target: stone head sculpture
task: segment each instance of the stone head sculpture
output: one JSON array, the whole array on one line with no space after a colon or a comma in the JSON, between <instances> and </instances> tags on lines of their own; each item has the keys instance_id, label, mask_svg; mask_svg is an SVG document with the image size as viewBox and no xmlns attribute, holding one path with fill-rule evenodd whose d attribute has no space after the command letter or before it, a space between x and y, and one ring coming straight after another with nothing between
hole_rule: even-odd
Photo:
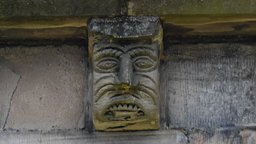
<instances>
[{"instance_id":1,"label":"stone head sculpture","mask_svg":"<svg viewBox=\"0 0 256 144\"><path fill-rule=\"evenodd\" d=\"M92 72L93 78L92 82L93 100L93 120L96 130L111 131L145 130L158 129L159 127L159 60L162 44L162 30L159 19L156 17L117 17L115 18L96 18L91 21L89 27L89 50L92 67Z\"/></svg>"}]
</instances>

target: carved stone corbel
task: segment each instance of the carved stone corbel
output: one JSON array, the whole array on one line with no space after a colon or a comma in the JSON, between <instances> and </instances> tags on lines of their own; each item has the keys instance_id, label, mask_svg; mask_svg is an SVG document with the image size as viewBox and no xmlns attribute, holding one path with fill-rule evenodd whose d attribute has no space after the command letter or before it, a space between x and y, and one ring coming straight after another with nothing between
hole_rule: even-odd
<instances>
[{"instance_id":1,"label":"carved stone corbel","mask_svg":"<svg viewBox=\"0 0 256 144\"><path fill-rule=\"evenodd\" d=\"M118 131L141 130L150 130L159 129L159 73L160 55L162 47L162 27L158 17L151 17L141 16L139 17L126 17L104 18L98 18L92 19L89 25L89 49L93 80L92 79L93 97L93 122L96 130L107 131Z\"/></svg>"}]
</instances>

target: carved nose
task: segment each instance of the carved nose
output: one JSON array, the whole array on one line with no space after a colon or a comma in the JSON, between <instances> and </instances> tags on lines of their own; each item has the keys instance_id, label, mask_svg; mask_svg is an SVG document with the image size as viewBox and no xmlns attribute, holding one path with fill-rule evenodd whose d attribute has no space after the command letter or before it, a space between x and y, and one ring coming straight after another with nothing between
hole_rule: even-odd
<instances>
[{"instance_id":1,"label":"carved nose","mask_svg":"<svg viewBox=\"0 0 256 144\"><path fill-rule=\"evenodd\" d=\"M132 84L133 69L131 59L129 54L125 54L121 56L120 67L118 75L119 82L122 83L126 83L130 85Z\"/></svg>"}]
</instances>

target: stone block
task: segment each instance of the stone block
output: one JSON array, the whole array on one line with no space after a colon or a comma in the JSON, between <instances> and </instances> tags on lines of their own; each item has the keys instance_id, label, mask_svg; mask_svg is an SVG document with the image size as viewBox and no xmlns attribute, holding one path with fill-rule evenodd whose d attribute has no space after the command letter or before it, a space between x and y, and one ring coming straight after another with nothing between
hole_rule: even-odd
<instances>
[{"instance_id":1,"label":"stone block","mask_svg":"<svg viewBox=\"0 0 256 144\"><path fill-rule=\"evenodd\" d=\"M7 119L11 104L11 101L12 99L18 84L20 77L19 75L14 72L6 65L5 64L5 60L0 57L0 130L4 128Z\"/></svg>"},{"instance_id":2,"label":"stone block","mask_svg":"<svg viewBox=\"0 0 256 144\"><path fill-rule=\"evenodd\" d=\"M242 138L243 141L241 142L244 144L255 144L256 142L256 131L254 130L246 130L246 129L242 131L241 130L240 134Z\"/></svg>"},{"instance_id":3,"label":"stone block","mask_svg":"<svg viewBox=\"0 0 256 144\"><path fill-rule=\"evenodd\" d=\"M227 127L242 127L256 124L256 101L255 97L256 89L256 57L255 44L211 44L193 44L171 45L167 46L165 54L166 56L161 66L161 80L162 112L163 120L166 120L167 126L174 128L181 128L190 129L194 128L207 129L213 129Z\"/></svg>"},{"instance_id":4,"label":"stone block","mask_svg":"<svg viewBox=\"0 0 256 144\"><path fill-rule=\"evenodd\" d=\"M111 131L149 130L159 129L159 73L160 55L162 48L162 26L158 17L151 17L142 16L138 17L126 17L104 18L96 18L91 20L89 27L89 46L92 75L92 81L91 85L93 90L92 94L93 98L93 120L96 130Z\"/></svg>"},{"instance_id":5,"label":"stone block","mask_svg":"<svg viewBox=\"0 0 256 144\"><path fill-rule=\"evenodd\" d=\"M242 142L243 139L241 135L240 134L240 130L230 128L232 129L221 130L217 130L212 132L194 131L190 133L189 133L188 137L189 139L189 143L192 144L243 144L248 144Z\"/></svg>"},{"instance_id":6,"label":"stone block","mask_svg":"<svg viewBox=\"0 0 256 144\"><path fill-rule=\"evenodd\" d=\"M9 115L5 129L36 130L67 129L78 129L84 127L84 123L81 122L84 117L85 112L84 111L85 83L86 79L84 59L85 50L80 47L63 45L64 46L56 46L28 47L23 46L13 47L6 47L0 48L0 57L2 57L11 63L16 73L21 76L13 97ZM5 82L11 86L6 91L7 93L1 96L1 104L3 96L7 97L5 101L9 104L10 97L17 82L17 76L10 72L9 73L3 73L5 69L1 69L1 75L5 74L6 76L4 83L0 82L1 94L3 93L2 88L6 87ZM7 78L8 75L11 78Z\"/></svg>"}]
</instances>

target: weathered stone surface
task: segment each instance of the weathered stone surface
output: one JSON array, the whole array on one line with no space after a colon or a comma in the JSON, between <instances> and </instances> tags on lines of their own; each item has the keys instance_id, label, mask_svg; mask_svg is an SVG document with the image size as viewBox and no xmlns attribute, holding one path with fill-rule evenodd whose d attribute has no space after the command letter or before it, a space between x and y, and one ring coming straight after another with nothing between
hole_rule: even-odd
<instances>
[{"instance_id":1,"label":"weathered stone surface","mask_svg":"<svg viewBox=\"0 0 256 144\"><path fill-rule=\"evenodd\" d=\"M4 123L5 125L8 115L8 113L10 109L11 104L11 100L16 89L20 76L12 71L11 69L6 66L4 60L0 58L0 131L3 127L4 129Z\"/></svg>"},{"instance_id":2,"label":"weathered stone surface","mask_svg":"<svg viewBox=\"0 0 256 144\"><path fill-rule=\"evenodd\" d=\"M188 134L189 142L191 144L255 144L256 142L256 132L253 130L242 130L231 128L224 130L217 130L214 132L213 132L193 131Z\"/></svg>"},{"instance_id":3,"label":"weathered stone surface","mask_svg":"<svg viewBox=\"0 0 256 144\"><path fill-rule=\"evenodd\" d=\"M93 90L93 120L96 130L111 131L149 130L159 129L159 75L160 53L162 46L162 28L158 17L147 17L126 17L102 18L92 19L89 31L89 48L92 68L92 81L91 85Z\"/></svg>"},{"instance_id":4,"label":"weathered stone surface","mask_svg":"<svg viewBox=\"0 0 256 144\"><path fill-rule=\"evenodd\" d=\"M177 14L187 15L200 14L209 14L213 15L220 14L255 14L256 10L256 3L255 1L233 0L224 0L226 1L220 0L189 0L191 1L183 0L131 0L128 3L128 14L133 15L160 15L158 16Z\"/></svg>"},{"instance_id":5,"label":"weathered stone surface","mask_svg":"<svg viewBox=\"0 0 256 144\"><path fill-rule=\"evenodd\" d=\"M190 0L189 2L185 0L128 0L130 1L122 0L110 0L106 1L102 0L44 0L40 1L36 0L2 0L0 3L0 18L5 18L23 16L35 17L36 16L84 16L107 15L118 15L127 13L127 6L128 8L128 15L156 15L160 16L177 14L182 15L205 14L213 15L220 14L255 14L256 10L256 2L252 0L248 1L240 0L200 0Z\"/></svg>"},{"instance_id":6,"label":"weathered stone surface","mask_svg":"<svg viewBox=\"0 0 256 144\"><path fill-rule=\"evenodd\" d=\"M254 130L244 130L240 132L240 134L242 138L242 143L245 144L255 144L256 142L256 131Z\"/></svg>"},{"instance_id":7,"label":"weathered stone surface","mask_svg":"<svg viewBox=\"0 0 256 144\"><path fill-rule=\"evenodd\" d=\"M84 123L79 122L83 125L77 125L82 117L83 119L84 111L84 106L83 101L85 94L84 90L86 78L85 74L84 57L84 50L77 46L70 46L65 45L56 47L52 46L34 47L6 47L0 49L0 56L3 57L13 65L16 72L21 75L17 88L13 97L12 104L5 129L36 129L40 130L59 129L68 129L83 128ZM10 78L8 83L16 83L16 78L14 82Z\"/></svg>"},{"instance_id":8,"label":"weathered stone surface","mask_svg":"<svg viewBox=\"0 0 256 144\"><path fill-rule=\"evenodd\" d=\"M214 132L208 132L196 131L189 133L188 138L189 136L189 143L192 144L248 144L242 142L243 139L241 135L240 134L239 130L233 129L229 129L227 130L217 130Z\"/></svg>"},{"instance_id":9,"label":"weathered stone surface","mask_svg":"<svg viewBox=\"0 0 256 144\"><path fill-rule=\"evenodd\" d=\"M227 127L232 126L236 127L245 126L255 126L256 122L256 101L255 97L256 89L256 57L255 44L185 44L181 45L171 45L166 48L166 60L162 63L161 76L162 115L163 123L171 127L191 129L192 128L213 129L223 127Z\"/></svg>"},{"instance_id":10,"label":"weathered stone surface","mask_svg":"<svg viewBox=\"0 0 256 144\"><path fill-rule=\"evenodd\" d=\"M1 0L0 3L0 18L20 17L21 16L35 17L42 16L79 16L106 15L114 15L119 13L120 9L118 0L110 0L106 1L100 0L39 0L41 1L35 0Z\"/></svg>"},{"instance_id":11,"label":"weathered stone surface","mask_svg":"<svg viewBox=\"0 0 256 144\"><path fill-rule=\"evenodd\" d=\"M162 31L160 20L158 17L138 16L134 17L130 16L131 17L124 16L123 17L107 18L95 18L90 21L89 27L89 31L94 33L98 33L102 35L109 36L116 38L137 38L149 36L155 36L159 35Z\"/></svg>"},{"instance_id":12,"label":"weathered stone surface","mask_svg":"<svg viewBox=\"0 0 256 144\"><path fill-rule=\"evenodd\" d=\"M83 132L66 132L56 131L58 132L42 133L36 132L30 133L26 133L0 132L0 144L12 143L13 144L17 143L20 144L25 144L29 143L38 144L90 144L115 144L113 143L121 144L119 143L126 144L162 144L187 144L187 137L182 133L178 131L171 131L145 132L139 133L135 132L119 133L96 133L90 134Z\"/></svg>"}]
</instances>

